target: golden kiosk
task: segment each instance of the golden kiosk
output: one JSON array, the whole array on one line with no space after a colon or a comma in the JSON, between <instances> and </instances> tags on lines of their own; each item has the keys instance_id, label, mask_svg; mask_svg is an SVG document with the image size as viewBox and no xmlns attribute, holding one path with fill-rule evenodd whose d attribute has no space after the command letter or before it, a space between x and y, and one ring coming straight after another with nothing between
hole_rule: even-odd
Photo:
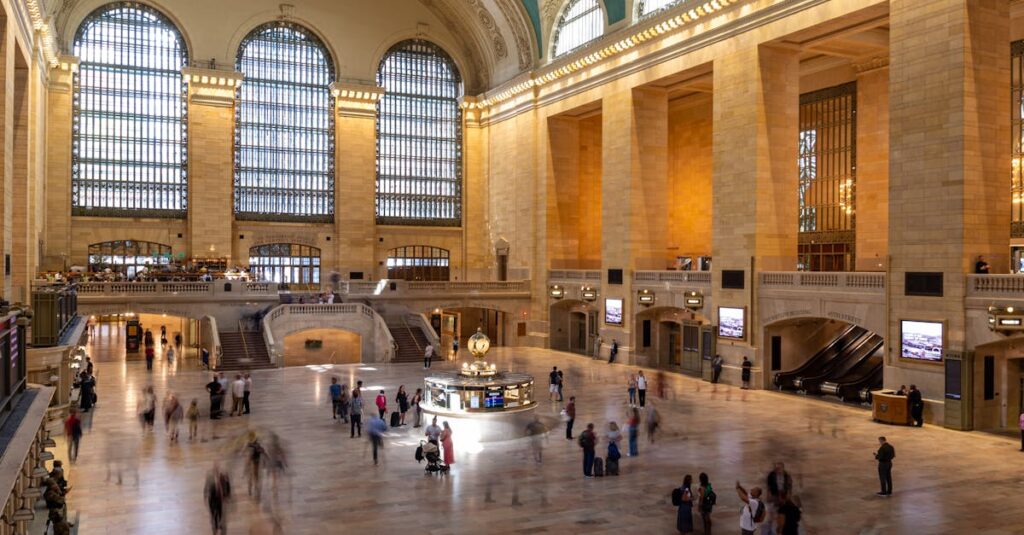
<instances>
[{"instance_id":1,"label":"golden kiosk","mask_svg":"<svg viewBox=\"0 0 1024 535\"><path fill-rule=\"evenodd\" d=\"M910 420L909 401L907 396L903 395L897 395L894 391L888 390L880 390L872 392L872 414L873 420L884 423L900 425L910 425Z\"/></svg>"}]
</instances>

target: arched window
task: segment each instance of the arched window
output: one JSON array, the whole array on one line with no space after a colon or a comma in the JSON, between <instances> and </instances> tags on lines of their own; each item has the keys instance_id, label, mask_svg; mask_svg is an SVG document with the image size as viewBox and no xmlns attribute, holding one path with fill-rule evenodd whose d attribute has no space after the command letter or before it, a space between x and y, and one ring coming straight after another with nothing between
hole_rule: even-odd
<instances>
[{"instance_id":1,"label":"arched window","mask_svg":"<svg viewBox=\"0 0 1024 535\"><path fill-rule=\"evenodd\" d=\"M281 283L310 284L320 284L320 248L300 244L282 243L271 243L250 248L249 269L255 280Z\"/></svg>"},{"instance_id":2,"label":"arched window","mask_svg":"<svg viewBox=\"0 0 1024 535\"><path fill-rule=\"evenodd\" d=\"M554 57L560 57L582 47L598 38L603 34L604 26L604 17L599 0L571 0L564 9L558 21L554 34Z\"/></svg>"},{"instance_id":3,"label":"arched window","mask_svg":"<svg viewBox=\"0 0 1024 535\"><path fill-rule=\"evenodd\" d=\"M80 69L75 79L72 136L72 215L91 215L137 217L184 217L187 209L186 90L181 71L187 64L188 50L178 30L166 16L146 5L121 1L101 7L88 16L78 29L73 44L74 54L80 58Z\"/></svg>"},{"instance_id":4,"label":"arched window","mask_svg":"<svg viewBox=\"0 0 1024 535\"><path fill-rule=\"evenodd\" d=\"M682 0L637 0L638 4L638 17L643 17L682 3Z\"/></svg>"},{"instance_id":5,"label":"arched window","mask_svg":"<svg viewBox=\"0 0 1024 535\"><path fill-rule=\"evenodd\" d=\"M455 63L447 53L435 44L422 40L407 40L392 47L380 62L376 82L386 90L377 107L377 179L376 208L377 222L381 224L456 226L461 224L462 162L462 116L458 101L462 91L461 78Z\"/></svg>"},{"instance_id":6,"label":"arched window","mask_svg":"<svg viewBox=\"0 0 1024 535\"><path fill-rule=\"evenodd\" d=\"M393 279L423 281L448 281L450 276L449 265L449 250L428 246L417 245L400 247L389 251L387 260L388 278Z\"/></svg>"},{"instance_id":7,"label":"arched window","mask_svg":"<svg viewBox=\"0 0 1024 535\"><path fill-rule=\"evenodd\" d=\"M170 264L172 259L172 246L153 242L130 240L117 240L90 244L88 250L89 272L102 272L108 269L116 273L123 273L127 278L132 278L144 271L159 271Z\"/></svg>"},{"instance_id":8,"label":"arched window","mask_svg":"<svg viewBox=\"0 0 1024 535\"><path fill-rule=\"evenodd\" d=\"M272 22L254 29L240 44L236 67L245 77L237 92L235 156L235 209L238 219L316 222L332 222L334 212L334 101L329 87L334 79L333 61L324 45L307 28L287 22Z\"/></svg>"}]
</instances>

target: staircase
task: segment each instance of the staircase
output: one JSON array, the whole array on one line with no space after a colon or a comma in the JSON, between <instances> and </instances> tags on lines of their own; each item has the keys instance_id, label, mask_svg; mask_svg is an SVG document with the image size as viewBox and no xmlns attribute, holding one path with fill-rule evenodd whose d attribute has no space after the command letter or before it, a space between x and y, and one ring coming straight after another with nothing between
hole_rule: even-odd
<instances>
[{"instance_id":1,"label":"staircase","mask_svg":"<svg viewBox=\"0 0 1024 535\"><path fill-rule=\"evenodd\" d=\"M402 317L397 318L386 318L385 322L394 340L398 347L394 359L395 363L422 362L426 346L429 342L426 336L419 327L414 327L407 324Z\"/></svg>"},{"instance_id":2,"label":"staircase","mask_svg":"<svg viewBox=\"0 0 1024 535\"><path fill-rule=\"evenodd\" d=\"M223 353L216 367L216 371L229 371L267 369L277 368L269 359L263 336L260 332L248 331L244 332L219 332L221 346Z\"/></svg>"}]
</instances>

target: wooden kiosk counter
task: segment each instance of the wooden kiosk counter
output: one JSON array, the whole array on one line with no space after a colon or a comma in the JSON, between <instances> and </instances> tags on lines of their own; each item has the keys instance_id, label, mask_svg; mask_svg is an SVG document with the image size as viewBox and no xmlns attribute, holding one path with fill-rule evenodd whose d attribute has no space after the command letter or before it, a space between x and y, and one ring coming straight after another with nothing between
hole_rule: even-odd
<instances>
[{"instance_id":1,"label":"wooden kiosk counter","mask_svg":"<svg viewBox=\"0 0 1024 535\"><path fill-rule=\"evenodd\" d=\"M901 425L910 425L910 419L909 404L907 396L898 395L893 391L887 390L872 391L873 419L880 422Z\"/></svg>"}]
</instances>

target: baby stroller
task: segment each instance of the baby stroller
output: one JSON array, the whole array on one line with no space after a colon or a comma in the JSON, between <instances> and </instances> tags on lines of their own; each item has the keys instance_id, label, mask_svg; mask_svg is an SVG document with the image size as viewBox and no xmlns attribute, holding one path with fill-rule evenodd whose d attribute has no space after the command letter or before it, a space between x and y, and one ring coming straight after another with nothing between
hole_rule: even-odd
<instances>
[{"instance_id":1,"label":"baby stroller","mask_svg":"<svg viewBox=\"0 0 1024 535\"><path fill-rule=\"evenodd\" d=\"M421 462L426 459L427 464L425 468L426 473L431 474L435 473L440 474L445 474L449 472L449 467L442 463L438 446L431 442L421 440L420 444L417 448L415 455L417 462Z\"/></svg>"}]
</instances>

